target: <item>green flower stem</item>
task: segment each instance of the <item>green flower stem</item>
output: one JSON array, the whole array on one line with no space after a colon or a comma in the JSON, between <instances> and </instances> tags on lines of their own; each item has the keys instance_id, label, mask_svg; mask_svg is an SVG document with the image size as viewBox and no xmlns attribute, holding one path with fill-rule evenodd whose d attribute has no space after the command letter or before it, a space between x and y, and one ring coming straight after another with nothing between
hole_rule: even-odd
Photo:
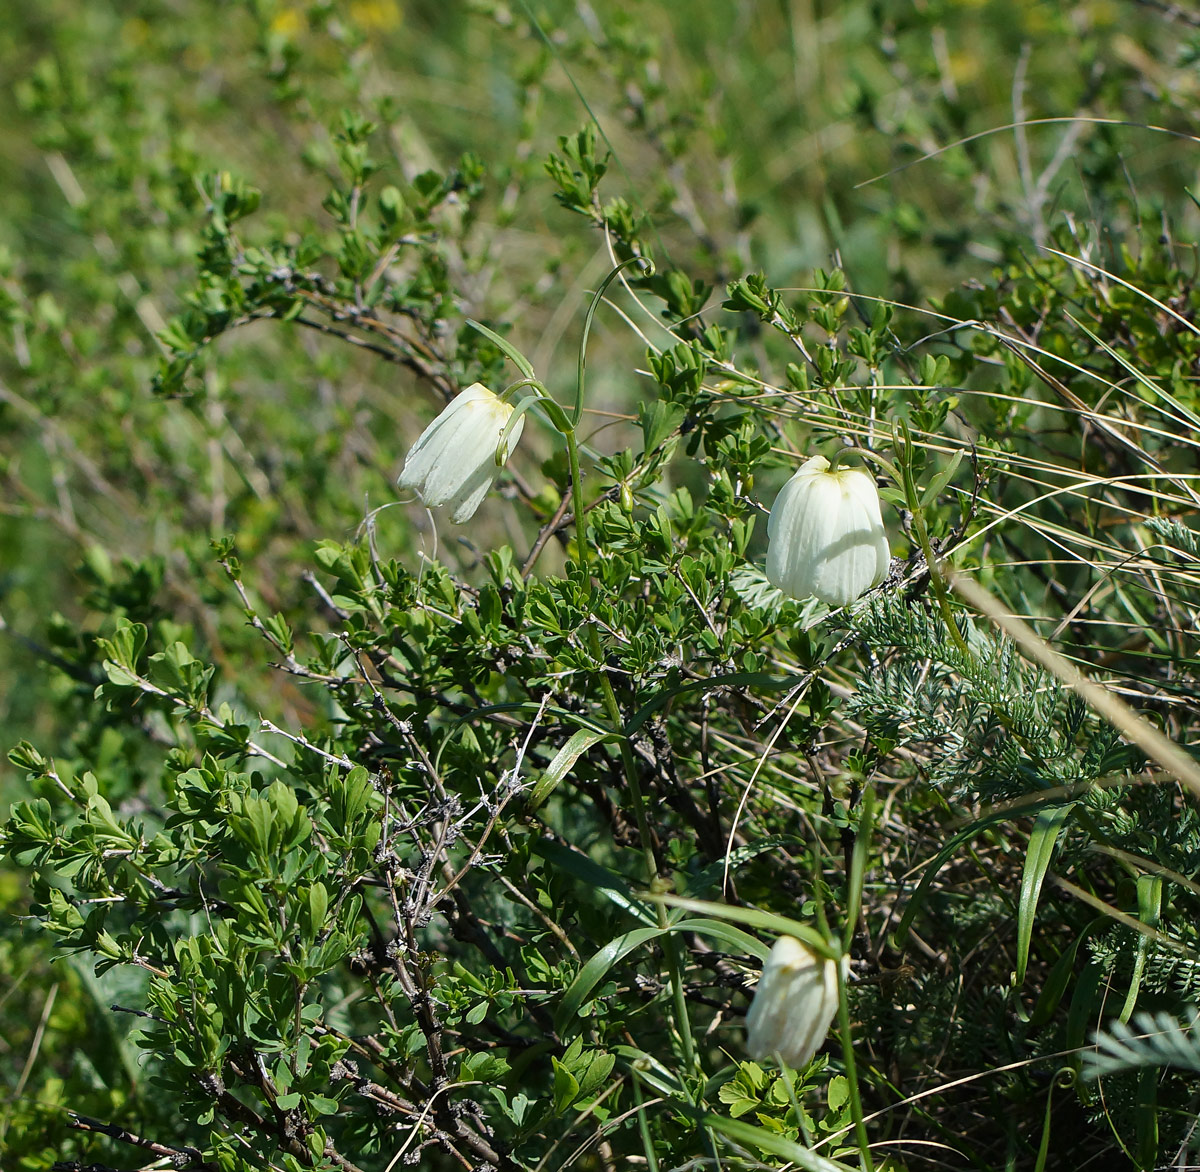
<instances>
[{"instance_id":1,"label":"green flower stem","mask_svg":"<svg viewBox=\"0 0 1200 1172\"><path fill-rule=\"evenodd\" d=\"M609 286L626 267L636 264L641 268L645 276L651 276L654 270L653 264L646 258L635 256L621 262L609 272L592 297L585 315L581 340L578 356L576 396L571 415L571 428L577 427L582 415L585 393L585 374L587 343L595 314Z\"/></svg>"},{"instance_id":2,"label":"green flower stem","mask_svg":"<svg viewBox=\"0 0 1200 1172\"><path fill-rule=\"evenodd\" d=\"M584 572L584 579L588 595L592 591L589 554L584 534L584 508L578 447L574 425L568 424L564 418L560 429L566 441L573 504L578 560Z\"/></svg>"},{"instance_id":3,"label":"green flower stem","mask_svg":"<svg viewBox=\"0 0 1200 1172\"><path fill-rule=\"evenodd\" d=\"M633 1095L637 1108L638 1126L649 1172L659 1172L659 1167L644 1107L644 1100L638 1066L636 1061L632 1066L632 1083Z\"/></svg>"},{"instance_id":4,"label":"green flower stem","mask_svg":"<svg viewBox=\"0 0 1200 1172\"><path fill-rule=\"evenodd\" d=\"M810 1150L813 1146L813 1138L806 1124L803 1112L796 1093L795 1086L796 1073L777 1054L776 1058L781 1068L780 1076L783 1080L797 1123L797 1127L804 1146Z\"/></svg>"},{"instance_id":5,"label":"green flower stem","mask_svg":"<svg viewBox=\"0 0 1200 1172\"><path fill-rule=\"evenodd\" d=\"M837 966L838 996L838 1021L854 1129L865 1172L874 1172L858 1084L849 1013L845 973L840 962Z\"/></svg>"},{"instance_id":6,"label":"green flower stem","mask_svg":"<svg viewBox=\"0 0 1200 1172\"><path fill-rule=\"evenodd\" d=\"M506 386L503 390L499 392L498 397L502 402L508 403L516 397L518 391L528 388L532 389L538 398L549 398L549 393L539 380L531 378L524 378Z\"/></svg>"},{"instance_id":7,"label":"green flower stem","mask_svg":"<svg viewBox=\"0 0 1200 1172\"><path fill-rule=\"evenodd\" d=\"M875 801L873 787L868 782L862 795L859 821L851 858L847 886L847 909L842 941L843 956L848 956L861 907L868 851L875 820ZM840 960L837 966L838 994L838 1018L855 1132L865 1169L869 1172L873 1170L858 1085L850 1024L845 974Z\"/></svg>"},{"instance_id":8,"label":"green flower stem","mask_svg":"<svg viewBox=\"0 0 1200 1172\"><path fill-rule=\"evenodd\" d=\"M826 470L827 473L833 473L837 470L844 455L853 449L843 446L839 446L827 460L829 466Z\"/></svg>"},{"instance_id":9,"label":"green flower stem","mask_svg":"<svg viewBox=\"0 0 1200 1172\"><path fill-rule=\"evenodd\" d=\"M933 550L923 516L918 508L913 510L913 520L915 532L930 573L930 584L952 640L961 653L969 659L974 658L959 628L950 604L941 567Z\"/></svg>"},{"instance_id":10,"label":"green flower stem","mask_svg":"<svg viewBox=\"0 0 1200 1172\"><path fill-rule=\"evenodd\" d=\"M930 585L952 640L960 652L969 660L974 658L960 630L950 605L946 587L946 580L937 557L933 551L919 496L912 472L912 442L907 423L902 421L899 427L894 429L893 442L898 454L903 450L904 455L900 462L900 481L913 522L913 527L930 575Z\"/></svg>"},{"instance_id":11,"label":"green flower stem","mask_svg":"<svg viewBox=\"0 0 1200 1172\"><path fill-rule=\"evenodd\" d=\"M875 816L875 799L872 785L868 783L865 788L861 800L859 820L851 857L847 886L847 908L842 943L843 953L849 953L861 908L867 857Z\"/></svg>"},{"instance_id":12,"label":"green flower stem","mask_svg":"<svg viewBox=\"0 0 1200 1172\"><path fill-rule=\"evenodd\" d=\"M573 425L560 428L566 442L573 504L578 559L589 600L593 592L588 544L585 535L585 517L577 439ZM695 1069L697 1064L686 1003L677 941L669 933L663 936L663 948L673 995L675 1027L680 1039L684 1060L689 1067ZM658 868L652 847L645 803L636 766L627 737L621 737L620 754L644 856L649 885L654 888L658 880ZM590 650L596 663L605 707L614 730L623 730L624 722L616 696L603 665L603 653L595 625L588 623L587 630ZM658 926L664 929L669 926L666 904L655 902Z\"/></svg>"}]
</instances>

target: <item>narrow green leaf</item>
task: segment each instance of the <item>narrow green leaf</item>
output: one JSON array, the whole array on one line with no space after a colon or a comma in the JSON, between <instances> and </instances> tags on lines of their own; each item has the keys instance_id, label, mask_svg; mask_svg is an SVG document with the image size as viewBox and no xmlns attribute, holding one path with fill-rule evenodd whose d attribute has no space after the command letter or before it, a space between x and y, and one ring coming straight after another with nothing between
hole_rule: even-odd
<instances>
[{"instance_id":1,"label":"narrow green leaf","mask_svg":"<svg viewBox=\"0 0 1200 1172\"><path fill-rule=\"evenodd\" d=\"M625 727L625 734L631 736L656 712L676 696L693 692L705 692L724 687L753 687L768 691L779 691L796 684L795 677L781 677L759 672L752 673L737 672L706 677L700 680L692 680L674 687L666 688L651 694L651 698L634 715Z\"/></svg>"},{"instance_id":2,"label":"narrow green leaf","mask_svg":"<svg viewBox=\"0 0 1200 1172\"><path fill-rule=\"evenodd\" d=\"M875 813L874 791L869 782L862 795L859 820L852 855L847 895L847 909L843 937L843 950L848 952L853 939L857 917L861 908L868 849L874 825Z\"/></svg>"},{"instance_id":3,"label":"narrow green leaf","mask_svg":"<svg viewBox=\"0 0 1200 1172\"><path fill-rule=\"evenodd\" d=\"M606 740L618 740L615 734L605 734L594 730L580 729L573 734L559 750L540 778L528 800L528 808L531 813L539 808L550 794L565 777L580 757L596 744Z\"/></svg>"},{"instance_id":4,"label":"narrow green leaf","mask_svg":"<svg viewBox=\"0 0 1200 1172\"><path fill-rule=\"evenodd\" d=\"M1047 1090L1043 1121L1041 1138L1033 1172L1045 1172L1046 1162L1048 1156L1051 1133L1052 1105L1056 1081L1052 1079Z\"/></svg>"},{"instance_id":5,"label":"narrow green leaf","mask_svg":"<svg viewBox=\"0 0 1200 1172\"><path fill-rule=\"evenodd\" d=\"M670 930L675 933L687 931L712 938L739 952L747 953L765 962L770 953L770 946L765 944L757 938L724 921L705 918L693 918L680 921L670 926Z\"/></svg>"},{"instance_id":6,"label":"narrow green leaf","mask_svg":"<svg viewBox=\"0 0 1200 1172\"><path fill-rule=\"evenodd\" d=\"M562 1035L566 1034L575 1021L579 1010L590 993L602 980L610 968L627 954L644 943L662 935L665 930L656 927L634 929L612 940L588 960L567 989L555 1017L556 1032Z\"/></svg>"},{"instance_id":7,"label":"narrow green leaf","mask_svg":"<svg viewBox=\"0 0 1200 1172\"><path fill-rule=\"evenodd\" d=\"M475 320L468 318L466 323L494 343L518 368L525 378L533 381L536 377L532 366L522 353L503 337Z\"/></svg>"},{"instance_id":8,"label":"narrow green leaf","mask_svg":"<svg viewBox=\"0 0 1200 1172\"><path fill-rule=\"evenodd\" d=\"M1078 1075L1082 1066L1082 1051L1100 1020L1103 1009L1105 968L1100 964L1090 961L1084 968L1077 979L1069 1010L1066 1029L1065 1048L1076 1052L1071 1059L1072 1066ZM1084 1093L1080 1086L1080 1094Z\"/></svg>"},{"instance_id":9,"label":"narrow green leaf","mask_svg":"<svg viewBox=\"0 0 1200 1172\"><path fill-rule=\"evenodd\" d=\"M556 1029L561 1036L567 1034L581 1007L591 992L604 978L611 967L641 945L670 933L691 932L711 937L739 951L747 952L765 961L770 949L760 941L724 921L701 918L693 918L679 921L664 928L656 927L636 928L612 940L591 957L566 990L555 1019Z\"/></svg>"},{"instance_id":10,"label":"narrow green leaf","mask_svg":"<svg viewBox=\"0 0 1200 1172\"><path fill-rule=\"evenodd\" d=\"M1008 815L995 814L971 823L952 837L927 866L917 887L906 907L892 938L894 948L902 948L912 922L923 903L925 897L943 865L966 843L990 827L1006 820Z\"/></svg>"},{"instance_id":11,"label":"narrow green leaf","mask_svg":"<svg viewBox=\"0 0 1200 1172\"><path fill-rule=\"evenodd\" d=\"M1029 1019L1030 1028L1039 1028L1048 1022L1057 1008L1074 972L1076 958L1080 944L1095 930L1110 922L1106 916L1098 916L1090 922L1056 961L1047 976Z\"/></svg>"},{"instance_id":12,"label":"narrow green leaf","mask_svg":"<svg viewBox=\"0 0 1200 1172\"><path fill-rule=\"evenodd\" d=\"M632 916L647 924L655 923L655 918L638 898L629 884L623 877L605 868L577 850L573 850L551 839L541 839L534 845L534 852L550 863L591 887Z\"/></svg>"},{"instance_id":13,"label":"narrow green leaf","mask_svg":"<svg viewBox=\"0 0 1200 1172\"><path fill-rule=\"evenodd\" d=\"M1025 979L1034 920L1041 889L1057 843L1075 803L1047 808L1040 813L1031 832L1023 870L1018 909L1017 930L1017 961L1013 984L1019 990Z\"/></svg>"},{"instance_id":14,"label":"narrow green leaf","mask_svg":"<svg viewBox=\"0 0 1200 1172\"><path fill-rule=\"evenodd\" d=\"M850 1172L849 1166L818 1154L785 1137L758 1126L706 1112L695 1112L699 1123L740 1143L750 1145L760 1150L789 1160L808 1172ZM674 1103L676 1108L688 1114L694 1114L682 1104Z\"/></svg>"},{"instance_id":15,"label":"narrow green leaf","mask_svg":"<svg viewBox=\"0 0 1200 1172\"><path fill-rule=\"evenodd\" d=\"M435 767L439 767L442 754L460 727L493 713L520 712L554 717L572 725L598 733L605 738L620 739L621 734L609 726L583 715L550 705L543 705L528 701L479 706L465 713L449 724L434 759Z\"/></svg>"},{"instance_id":16,"label":"narrow green leaf","mask_svg":"<svg viewBox=\"0 0 1200 1172\"><path fill-rule=\"evenodd\" d=\"M1137 884L1138 902L1138 918L1149 927L1156 927L1160 921L1163 879L1156 875L1143 874L1138 876ZM1150 936L1140 935L1137 942L1133 970L1128 991L1118 1020L1126 1024L1132 1015L1138 999L1145 964L1151 943Z\"/></svg>"},{"instance_id":17,"label":"narrow green leaf","mask_svg":"<svg viewBox=\"0 0 1200 1172\"><path fill-rule=\"evenodd\" d=\"M664 894L648 893L643 897L652 902L661 902L668 906L696 912L721 919L737 921L777 935L791 935L802 941L820 955L836 960L842 955L837 947L809 924L752 908L745 908L713 902L690 899ZM675 928L684 927L696 921L682 921Z\"/></svg>"},{"instance_id":18,"label":"narrow green leaf","mask_svg":"<svg viewBox=\"0 0 1200 1172\"><path fill-rule=\"evenodd\" d=\"M928 509L936 500L956 473L964 454L961 450L955 453L946 468L931 480L924 490L921 497L921 509Z\"/></svg>"}]
</instances>

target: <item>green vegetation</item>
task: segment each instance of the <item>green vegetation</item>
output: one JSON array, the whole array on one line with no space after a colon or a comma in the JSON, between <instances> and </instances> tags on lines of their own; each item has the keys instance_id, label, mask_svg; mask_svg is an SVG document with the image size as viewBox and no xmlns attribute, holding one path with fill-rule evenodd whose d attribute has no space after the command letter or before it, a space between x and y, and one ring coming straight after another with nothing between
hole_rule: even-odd
<instances>
[{"instance_id":1,"label":"green vegetation","mask_svg":"<svg viewBox=\"0 0 1200 1172\"><path fill-rule=\"evenodd\" d=\"M1200 711L1200 416L1196 168L1200 19L1155 2L660 4L290 2L205 5L48 0L7 13L0 43L0 374L0 797L0 1069L0 1162L6 1168L435 1169L1140 1168L1196 1164L1200 1094ZM876 477L893 560L885 580L846 609L784 596L766 580L767 514L780 486L816 453ZM395 486L408 449L446 404L473 382L527 404L523 433L479 511L461 526ZM743 1015L778 933L796 934L838 984L833 1034L802 1071L747 1059Z\"/></svg>"}]
</instances>

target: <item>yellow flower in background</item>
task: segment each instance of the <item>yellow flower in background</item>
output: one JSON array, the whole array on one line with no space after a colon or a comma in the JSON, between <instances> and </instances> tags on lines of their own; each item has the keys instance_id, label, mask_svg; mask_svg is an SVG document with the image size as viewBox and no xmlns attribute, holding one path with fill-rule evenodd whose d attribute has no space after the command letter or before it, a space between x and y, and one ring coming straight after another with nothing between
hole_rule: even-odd
<instances>
[{"instance_id":1,"label":"yellow flower in background","mask_svg":"<svg viewBox=\"0 0 1200 1172\"><path fill-rule=\"evenodd\" d=\"M307 26L307 19L297 7L282 7L273 17L270 24L270 32L286 37L293 37L305 30Z\"/></svg>"},{"instance_id":2,"label":"yellow flower in background","mask_svg":"<svg viewBox=\"0 0 1200 1172\"><path fill-rule=\"evenodd\" d=\"M748 1052L755 1061L775 1058L795 1070L808 1064L824 1041L838 1007L837 967L833 960L819 956L794 937L781 936L775 944L765 964L746 1019Z\"/></svg>"},{"instance_id":3,"label":"yellow flower in background","mask_svg":"<svg viewBox=\"0 0 1200 1172\"><path fill-rule=\"evenodd\" d=\"M509 436L503 453L498 451L501 435L515 409L481 384L476 382L457 395L425 430L408 453L398 483L400 487L415 490L429 507L451 505L451 519L456 523L465 521L473 515L491 487L496 473L520 438L525 418L519 418Z\"/></svg>"},{"instance_id":4,"label":"yellow flower in background","mask_svg":"<svg viewBox=\"0 0 1200 1172\"><path fill-rule=\"evenodd\" d=\"M807 460L779 492L768 518L767 580L794 599L815 597L833 606L846 606L885 577L890 563L890 549L881 517L879 493L871 476L859 469L830 469L830 462L819 454Z\"/></svg>"},{"instance_id":5,"label":"yellow flower in background","mask_svg":"<svg viewBox=\"0 0 1200 1172\"><path fill-rule=\"evenodd\" d=\"M398 26L402 19L402 12L395 0L354 0L348 7L348 15L352 23L363 29L382 31Z\"/></svg>"}]
</instances>

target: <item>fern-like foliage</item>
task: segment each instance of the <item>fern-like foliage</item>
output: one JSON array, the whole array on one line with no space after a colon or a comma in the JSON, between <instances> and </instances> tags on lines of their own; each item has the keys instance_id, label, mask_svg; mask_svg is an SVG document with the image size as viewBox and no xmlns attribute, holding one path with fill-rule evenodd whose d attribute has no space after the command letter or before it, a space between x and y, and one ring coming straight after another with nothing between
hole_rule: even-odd
<instances>
[{"instance_id":1,"label":"fern-like foliage","mask_svg":"<svg viewBox=\"0 0 1200 1172\"><path fill-rule=\"evenodd\" d=\"M1096 1050L1084 1055L1083 1073L1086 1078L1095 1079L1102 1076L1149 1066L1160 1066L1200 1072L1200 1007L1186 1022L1165 1013L1140 1013L1135 1016L1133 1029L1126 1023L1116 1022L1106 1031L1098 1031L1095 1036Z\"/></svg>"},{"instance_id":2,"label":"fern-like foliage","mask_svg":"<svg viewBox=\"0 0 1200 1172\"><path fill-rule=\"evenodd\" d=\"M1150 517L1146 519L1146 526L1164 539L1164 543L1174 549L1200 558L1200 534L1184 525L1179 520L1157 517Z\"/></svg>"},{"instance_id":3,"label":"fern-like foliage","mask_svg":"<svg viewBox=\"0 0 1200 1172\"><path fill-rule=\"evenodd\" d=\"M855 617L856 630L877 656L850 705L854 716L876 738L925 750L929 782L957 797L991 802L1051 787L1086 782L1129 767L1134 757L1111 729L1090 718L1081 700L1044 672L1020 659L1010 641L997 639L967 624L968 655L951 640L942 621L922 606L894 596L875 601Z\"/></svg>"}]
</instances>

